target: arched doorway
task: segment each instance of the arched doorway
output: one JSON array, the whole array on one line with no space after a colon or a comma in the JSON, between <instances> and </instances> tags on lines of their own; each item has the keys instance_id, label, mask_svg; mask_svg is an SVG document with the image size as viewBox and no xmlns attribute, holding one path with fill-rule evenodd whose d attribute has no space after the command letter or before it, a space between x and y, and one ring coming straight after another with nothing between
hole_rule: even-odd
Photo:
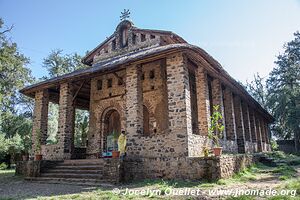
<instances>
[{"instance_id":1,"label":"arched doorway","mask_svg":"<svg viewBox=\"0 0 300 200\"><path fill-rule=\"evenodd\" d=\"M104 121L103 146L103 151L106 152L110 152L118 149L117 144L117 140L121 130L120 116L117 110L113 109L106 113L104 117Z\"/></svg>"}]
</instances>

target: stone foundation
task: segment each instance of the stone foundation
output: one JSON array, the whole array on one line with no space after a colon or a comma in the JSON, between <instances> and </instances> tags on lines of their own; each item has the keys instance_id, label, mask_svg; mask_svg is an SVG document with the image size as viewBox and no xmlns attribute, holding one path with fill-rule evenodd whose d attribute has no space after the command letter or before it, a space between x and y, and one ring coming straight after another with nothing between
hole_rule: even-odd
<instances>
[{"instance_id":1,"label":"stone foundation","mask_svg":"<svg viewBox=\"0 0 300 200\"><path fill-rule=\"evenodd\" d=\"M40 161L20 161L16 162L16 170L15 174L17 175L21 175L25 177L39 177L41 173L43 168L48 167L54 166L60 161L52 161L42 160Z\"/></svg>"},{"instance_id":2,"label":"stone foundation","mask_svg":"<svg viewBox=\"0 0 300 200\"><path fill-rule=\"evenodd\" d=\"M234 155L223 155L220 157L166 157L150 158L140 158L136 159L130 158L125 159L118 167L111 167L116 165L115 159L98 159L103 161L103 165L99 166L104 168L101 173L108 173L102 176L112 179L118 180L114 182L124 181L122 182L139 181L145 179L195 180L214 180L231 177L235 173L236 173L255 162L258 161L257 155L238 154ZM39 177L44 168L45 169L54 167L62 162L54 161L21 161L16 164L16 174L26 177ZM78 162L83 162L88 160L73 160L69 162L74 162L74 166ZM113 171L107 171L107 169L113 169Z\"/></svg>"},{"instance_id":3,"label":"stone foundation","mask_svg":"<svg viewBox=\"0 0 300 200\"><path fill-rule=\"evenodd\" d=\"M181 157L173 158L169 157L161 158L143 158L136 160L129 159L124 162L125 174L125 181L130 181L146 179L162 179L195 180L216 180L222 178L227 178L229 177L255 162L259 159L254 155L239 154L237 155L224 155L220 157Z\"/></svg>"}]
</instances>

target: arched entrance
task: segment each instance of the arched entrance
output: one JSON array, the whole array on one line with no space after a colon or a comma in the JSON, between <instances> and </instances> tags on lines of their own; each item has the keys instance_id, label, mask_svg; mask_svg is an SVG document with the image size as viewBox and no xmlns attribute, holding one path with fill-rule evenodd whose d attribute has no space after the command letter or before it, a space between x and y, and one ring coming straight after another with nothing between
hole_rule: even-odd
<instances>
[{"instance_id":1,"label":"arched entrance","mask_svg":"<svg viewBox=\"0 0 300 200\"><path fill-rule=\"evenodd\" d=\"M103 146L103 151L106 152L111 152L118 149L117 145L117 141L118 137L121 132L121 129L120 116L117 110L113 109L112 109L105 114L104 119Z\"/></svg>"}]
</instances>

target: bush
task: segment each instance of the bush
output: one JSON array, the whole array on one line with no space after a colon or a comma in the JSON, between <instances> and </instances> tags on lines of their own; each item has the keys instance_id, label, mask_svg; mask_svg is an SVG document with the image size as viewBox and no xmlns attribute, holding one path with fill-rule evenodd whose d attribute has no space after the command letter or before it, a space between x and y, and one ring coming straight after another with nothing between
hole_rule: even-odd
<instances>
[{"instance_id":1,"label":"bush","mask_svg":"<svg viewBox=\"0 0 300 200\"><path fill-rule=\"evenodd\" d=\"M4 162L0 164L0 170L4 170L8 168L6 167L8 167L6 163L4 163Z\"/></svg>"},{"instance_id":2,"label":"bush","mask_svg":"<svg viewBox=\"0 0 300 200\"><path fill-rule=\"evenodd\" d=\"M270 141L271 145L271 147L273 151L277 151L279 146L276 141L277 140L271 139L271 143Z\"/></svg>"}]
</instances>

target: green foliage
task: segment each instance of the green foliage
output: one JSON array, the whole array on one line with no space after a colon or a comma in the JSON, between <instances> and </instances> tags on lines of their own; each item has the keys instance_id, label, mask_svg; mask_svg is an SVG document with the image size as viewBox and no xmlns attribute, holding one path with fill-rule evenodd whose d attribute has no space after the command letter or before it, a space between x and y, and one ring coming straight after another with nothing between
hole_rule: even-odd
<instances>
[{"instance_id":1,"label":"green foliage","mask_svg":"<svg viewBox=\"0 0 300 200\"><path fill-rule=\"evenodd\" d=\"M65 55L63 54L63 50L57 49L59 50L53 50L48 57L45 58L43 62L43 67L47 69L49 74L50 78L59 76L68 73L72 72L79 69L87 68L88 66L81 63L81 56L76 53L72 54Z\"/></svg>"},{"instance_id":2,"label":"green foliage","mask_svg":"<svg viewBox=\"0 0 300 200\"><path fill-rule=\"evenodd\" d=\"M223 117L221 113L219 111L219 105L215 105L214 104L213 109L214 110L211 117L211 124L208 131L208 136L213 142L216 147L220 147L220 145L219 141L223 136L224 127L222 119L223 119Z\"/></svg>"},{"instance_id":3,"label":"green foliage","mask_svg":"<svg viewBox=\"0 0 300 200\"><path fill-rule=\"evenodd\" d=\"M254 75L254 80L250 82L247 81L245 87L246 89L249 93L253 97L260 103L260 105L266 109L268 109L267 103L268 101L268 96L265 82L266 80L265 78L260 76L258 72L257 74Z\"/></svg>"},{"instance_id":4,"label":"green foliage","mask_svg":"<svg viewBox=\"0 0 300 200\"><path fill-rule=\"evenodd\" d=\"M0 164L0 170L5 170L9 167L6 165L6 162L5 164L4 162Z\"/></svg>"},{"instance_id":5,"label":"green foliage","mask_svg":"<svg viewBox=\"0 0 300 200\"><path fill-rule=\"evenodd\" d=\"M277 140L271 139L270 144L271 142L271 147L273 151L277 151L279 146L276 141Z\"/></svg>"},{"instance_id":6,"label":"green foliage","mask_svg":"<svg viewBox=\"0 0 300 200\"><path fill-rule=\"evenodd\" d=\"M277 167L273 171L273 173L279 173L280 175L280 180L287 180L295 176L296 172L296 170L292 167L287 165L287 164L283 164Z\"/></svg>"},{"instance_id":7,"label":"green foliage","mask_svg":"<svg viewBox=\"0 0 300 200\"><path fill-rule=\"evenodd\" d=\"M58 104L53 104L55 103L50 102L48 108L48 124L47 131L48 137L46 141L47 144L55 144L57 143L57 139L58 123L58 114L59 108Z\"/></svg>"},{"instance_id":8,"label":"green foliage","mask_svg":"<svg viewBox=\"0 0 300 200\"><path fill-rule=\"evenodd\" d=\"M20 153L25 150L26 150L26 145L28 145L26 142L26 140L22 139L20 135L18 135L18 134L10 138L5 138L4 134L0 134L0 159L4 159L6 157L4 156L10 155L14 158L15 155Z\"/></svg>"},{"instance_id":9,"label":"green foliage","mask_svg":"<svg viewBox=\"0 0 300 200\"><path fill-rule=\"evenodd\" d=\"M20 94L18 90L22 88L27 84L33 81L30 70L26 66L30 60L18 51L17 44L8 39L8 35L11 31L13 27L8 28L4 28L4 22L0 17L0 158L2 158L9 154L13 156L16 154L29 149L31 144L29 137L31 132L32 122L31 124L32 110L32 100Z\"/></svg>"},{"instance_id":10,"label":"green foliage","mask_svg":"<svg viewBox=\"0 0 300 200\"><path fill-rule=\"evenodd\" d=\"M295 179L290 179L289 182L288 180L284 186L285 189L294 190L296 190L297 196L300 196L300 179L299 177Z\"/></svg>"},{"instance_id":11,"label":"green foliage","mask_svg":"<svg viewBox=\"0 0 300 200\"><path fill-rule=\"evenodd\" d=\"M27 83L32 80L31 73L29 69L24 66L29 63L29 59L22 54L18 51L17 44L12 42L7 38L7 34L12 30L10 29L3 29L3 22L0 17L0 78L0 105L1 110L0 112L4 112L8 110L14 110L13 104L15 105L19 98L18 90L24 86Z\"/></svg>"},{"instance_id":12,"label":"green foliage","mask_svg":"<svg viewBox=\"0 0 300 200\"><path fill-rule=\"evenodd\" d=\"M275 62L276 66L270 73L268 78L263 78L258 74L254 75L254 79L251 83L247 82L246 87L245 87L252 96L265 108L273 115L276 121L271 127L272 134L281 139L295 139L295 145L299 144L300 136L300 129L299 125L300 117L300 49L300 32L295 32L293 40L284 45L284 52L278 56Z\"/></svg>"},{"instance_id":13,"label":"green foliage","mask_svg":"<svg viewBox=\"0 0 300 200\"><path fill-rule=\"evenodd\" d=\"M37 153L41 153L41 131L40 130L36 130L35 139L36 143L35 141L35 148L37 152Z\"/></svg>"},{"instance_id":14,"label":"green foliage","mask_svg":"<svg viewBox=\"0 0 300 200\"><path fill-rule=\"evenodd\" d=\"M268 104L274 117L275 117L276 121L275 125L272 128L274 134L281 138L289 139L294 137L295 141L299 142L300 134L300 129L299 125L300 117L300 53L300 32L294 33L295 38L291 41L284 45L284 52L278 56L275 62L276 66L272 71L267 81L268 99Z\"/></svg>"},{"instance_id":15,"label":"green foliage","mask_svg":"<svg viewBox=\"0 0 300 200\"><path fill-rule=\"evenodd\" d=\"M75 147L85 147L86 145L87 136L89 124L89 112L84 110L80 110L76 109L75 126L74 141L75 139Z\"/></svg>"}]
</instances>

